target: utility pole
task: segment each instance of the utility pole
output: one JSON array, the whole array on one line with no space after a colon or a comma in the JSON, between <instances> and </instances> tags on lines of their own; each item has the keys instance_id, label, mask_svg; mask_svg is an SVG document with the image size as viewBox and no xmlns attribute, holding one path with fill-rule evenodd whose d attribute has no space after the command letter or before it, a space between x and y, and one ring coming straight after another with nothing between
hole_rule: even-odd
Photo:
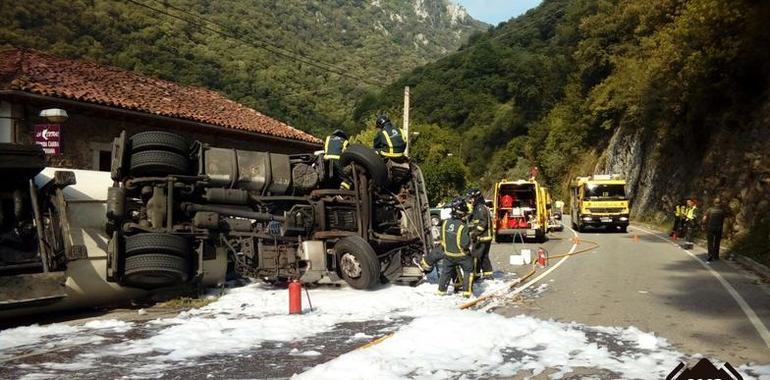
<instances>
[{"instance_id":1,"label":"utility pole","mask_svg":"<svg viewBox=\"0 0 770 380\"><path fill-rule=\"evenodd\" d=\"M403 128L405 136L405 155L409 157L409 145L410 139L409 126L410 90L409 86L406 86L404 90L404 97L403 120Z\"/></svg>"}]
</instances>

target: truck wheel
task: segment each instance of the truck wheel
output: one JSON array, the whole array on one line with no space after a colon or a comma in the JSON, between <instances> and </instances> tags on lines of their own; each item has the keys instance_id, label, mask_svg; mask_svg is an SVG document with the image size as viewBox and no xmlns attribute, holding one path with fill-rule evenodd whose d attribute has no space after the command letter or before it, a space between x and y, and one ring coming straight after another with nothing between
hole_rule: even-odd
<instances>
[{"instance_id":1,"label":"truck wheel","mask_svg":"<svg viewBox=\"0 0 770 380\"><path fill-rule=\"evenodd\" d=\"M352 163L356 163L364 168L376 186L380 187L384 187L388 185L388 173L383 159L372 149L360 144L353 144L347 148L345 152L341 155L339 163L342 167L346 167Z\"/></svg>"},{"instance_id":2,"label":"truck wheel","mask_svg":"<svg viewBox=\"0 0 770 380\"><path fill-rule=\"evenodd\" d=\"M379 283L381 269L379 260L375 252L367 241L357 236L349 236L338 241L334 248L337 255L341 277L352 287L356 289L371 289Z\"/></svg>"},{"instance_id":3,"label":"truck wheel","mask_svg":"<svg viewBox=\"0 0 770 380\"><path fill-rule=\"evenodd\" d=\"M628 226L621 226L620 229L622 233L626 233L628 228Z\"/></svg>"},{"instance_id":4,"label":"truck wheel","mask_svg":"<svg viewBox=\"0 0 770 380\"><path fill-rule=\"evenodd\" d=\"M173 255L179 257L186 258L191 256L192 248L189 240L177 235L158 233L142 233L125 237L125 252L127 257L143 254L153 253Z\"/></svg>"},{"instance_id":5,"label":"truck wheel","mask_svg":"<svg viewBox=\"0 0 770 380\"><path fill-rule=\"evenodd\" d=\"M145 289L165 287L184 283L188 278L189 267L187 260L177 256L165 254L142 254L126 257L124 276L123 280L126 285Z\"/></svg>"},{"instance_id":6,"label":"truck wheel","mask_svg":"<svg viewBox=\"0 0 770 380\"><path fill-rule=\"evenodd\" d=\"M131 150L133 153L150 150L160 150L178 153L185 155L189 153L190 147L186 140L180 136L172 133L161 131L149 131L135 134L130 138L131 146Z\"/></svg>"},{"instance_id":7,"label":"truck wheel","mask_svg":"<svg viewBox=\"0 0 770 380\"><path fill-rule=\"evenodd\" d=\"M188 159L177 153L159 150L146 150L148 151L136 152L131 155L130 171L133 176L154 176L179 175L188 174L190 170L190 163Z\"/></svg>"}]
</instances>

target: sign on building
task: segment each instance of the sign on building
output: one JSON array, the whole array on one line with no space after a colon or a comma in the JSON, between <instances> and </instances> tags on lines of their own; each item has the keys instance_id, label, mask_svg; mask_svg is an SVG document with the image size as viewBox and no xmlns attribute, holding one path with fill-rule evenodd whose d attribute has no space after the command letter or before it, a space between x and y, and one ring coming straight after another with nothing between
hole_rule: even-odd
<instances>
[{"instance_id":1,"label":"sign on building","mask_svg":"<svg viewBox=\"0 0 770 380\"><path fill-rule=\"evenodd\" d=\"M42 146L45 153L49 155L61 155L61 150L60 142L61 140L61 130L59 124L35 124L35 143Z\"/></svg>"}]
</instances>

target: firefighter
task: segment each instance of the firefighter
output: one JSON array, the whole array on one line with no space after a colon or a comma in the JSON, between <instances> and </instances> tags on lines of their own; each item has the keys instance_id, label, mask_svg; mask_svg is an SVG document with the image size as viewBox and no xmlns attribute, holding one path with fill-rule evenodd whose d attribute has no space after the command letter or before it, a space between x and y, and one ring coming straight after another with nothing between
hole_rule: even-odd
<instances>
[{"instance_id":1,"label":"firefighter","mask_svg":"<svg viewBox=\"0 0 770 380\"><path fill-rule=\"evenodd\" d=\"M715 260L719 260L719 252L721 239L722 237L723 225L726 213L722 207L720 198L714 198L712 207L707 209L702 219L702 223L705 227L707 232L708 256L706 261L710 262Z\"/></svg>"},{"instance_id":2,"label":"firefighter","mask_svg":"<svg viewBox=\"0 0 770 380\"><path fill-rule=\"evenodd\" d=\"M373 142L373 147L381 156L392 159L399 159L404 157L404 154L406 145L401 131L393 125L386 115L379 115L376 122L377 133Z\"/></svg>"},{"instance_id":3,"label":"firefighter","mask_svg":"<svg viewBox=\"0 0 770 380\"><path fill-rule=\"evenodd\" d=\"M670 231L670 236L682 236L682 226L686 207L685 201L681 201L675 206L674 219L674 225L671 232Z\"/></svg>"},{"instance_id":4,"label":"firefighter","mask_svg":"<svg viewBox=\"0 0 770 380\"><path fill-rule=\"evenodd\" d=\"M452 201L451 208L451 217L444 221L441 230L441 246L444 253L444 257L440 269L438 289L438 294L445 295L450 281L458 267L462 270L463 277L462 294L466 297L470 297L472 293L473 267L473 261L469 253L471 242L469 230L464 221L468 213L467 205L462 197L457 197Z\"/></svg>"},{"instance_id":5,"label":"firefighter","mask_svg":"<svg viewBox=\"0 0 770 380\"><path fill-rule=\"evenodd\" d=\"M493 270L489 255L491 246L492 236L491 214L487 206L480 190L476 188L468 189L466 199L470 200L471 208L470 226L471 230L469 233L472 238L473 244L471 251L471 255L474 259L474 275L482 279L492 278Z\"/></svg>"},{"instance_id":6,"label":"firefighter","mask_svg":"<svg viewBox=\"0 0 770 380\"><path fill-rule=\"evenodd\" d=\"M347 177L339 163L339 160L342 154L346 149L349 143L347 134L343 131L339 129L335 129L332 134L326 137L324 144L324 158L330 171L330 177L339 176L341 180L340 184L340 188L349 190L351 186L351 182Z\"/></svg>"},{"instance_id":7,"label":"firefighter","mask_svg":"<svg viewBox=\"0 0 770 380\"><path fill-rule=\"evenodd\" d=\"M688 250L693 244L693 236L695 232L697 225L697 220L698 212L696 199L692 198L687 200L687 206L684 213L684 221L685 239Z\"/></svg>"}]
</instances>

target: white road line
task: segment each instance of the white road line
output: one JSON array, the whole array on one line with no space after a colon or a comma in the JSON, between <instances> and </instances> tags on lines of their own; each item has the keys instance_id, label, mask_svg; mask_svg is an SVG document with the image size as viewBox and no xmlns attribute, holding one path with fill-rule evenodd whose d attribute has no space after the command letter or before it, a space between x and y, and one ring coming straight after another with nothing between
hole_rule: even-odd
<instances>
[{"instance_id":1,"label":"white road line","mask_svg":"<svg viewBox=\"0 0 770 380\"><path fill-rule=\"evenodd\" d=\"M532 280L517 288L508 294L513 295L520 293L543 278L556 269L564 262L571 257L569 254L572 254L576 249L578 245L577 243L573 243L572 247L569 252L567 256L565 256L550 268ZM566 227L570 229L575 237L578 237L578 233L569 227Z\"/></svg>"},{"instance_id":2,"label":"white road line","mask_svg":"<svg viewBox=\"0 0 770 380\"><path fill-rule=\"evenodd\" d=\"M705 263L688 250L681 249L693 259L699 263L715 277L718 279L718 280L737 303L757 331L759 335L764 341L768 348L770 348L770 332L755 312L729 282L724 279L721 274ZM670 241L654 232L635 225L633 227L666 242Z\"/></svg>"}]
</instances>

